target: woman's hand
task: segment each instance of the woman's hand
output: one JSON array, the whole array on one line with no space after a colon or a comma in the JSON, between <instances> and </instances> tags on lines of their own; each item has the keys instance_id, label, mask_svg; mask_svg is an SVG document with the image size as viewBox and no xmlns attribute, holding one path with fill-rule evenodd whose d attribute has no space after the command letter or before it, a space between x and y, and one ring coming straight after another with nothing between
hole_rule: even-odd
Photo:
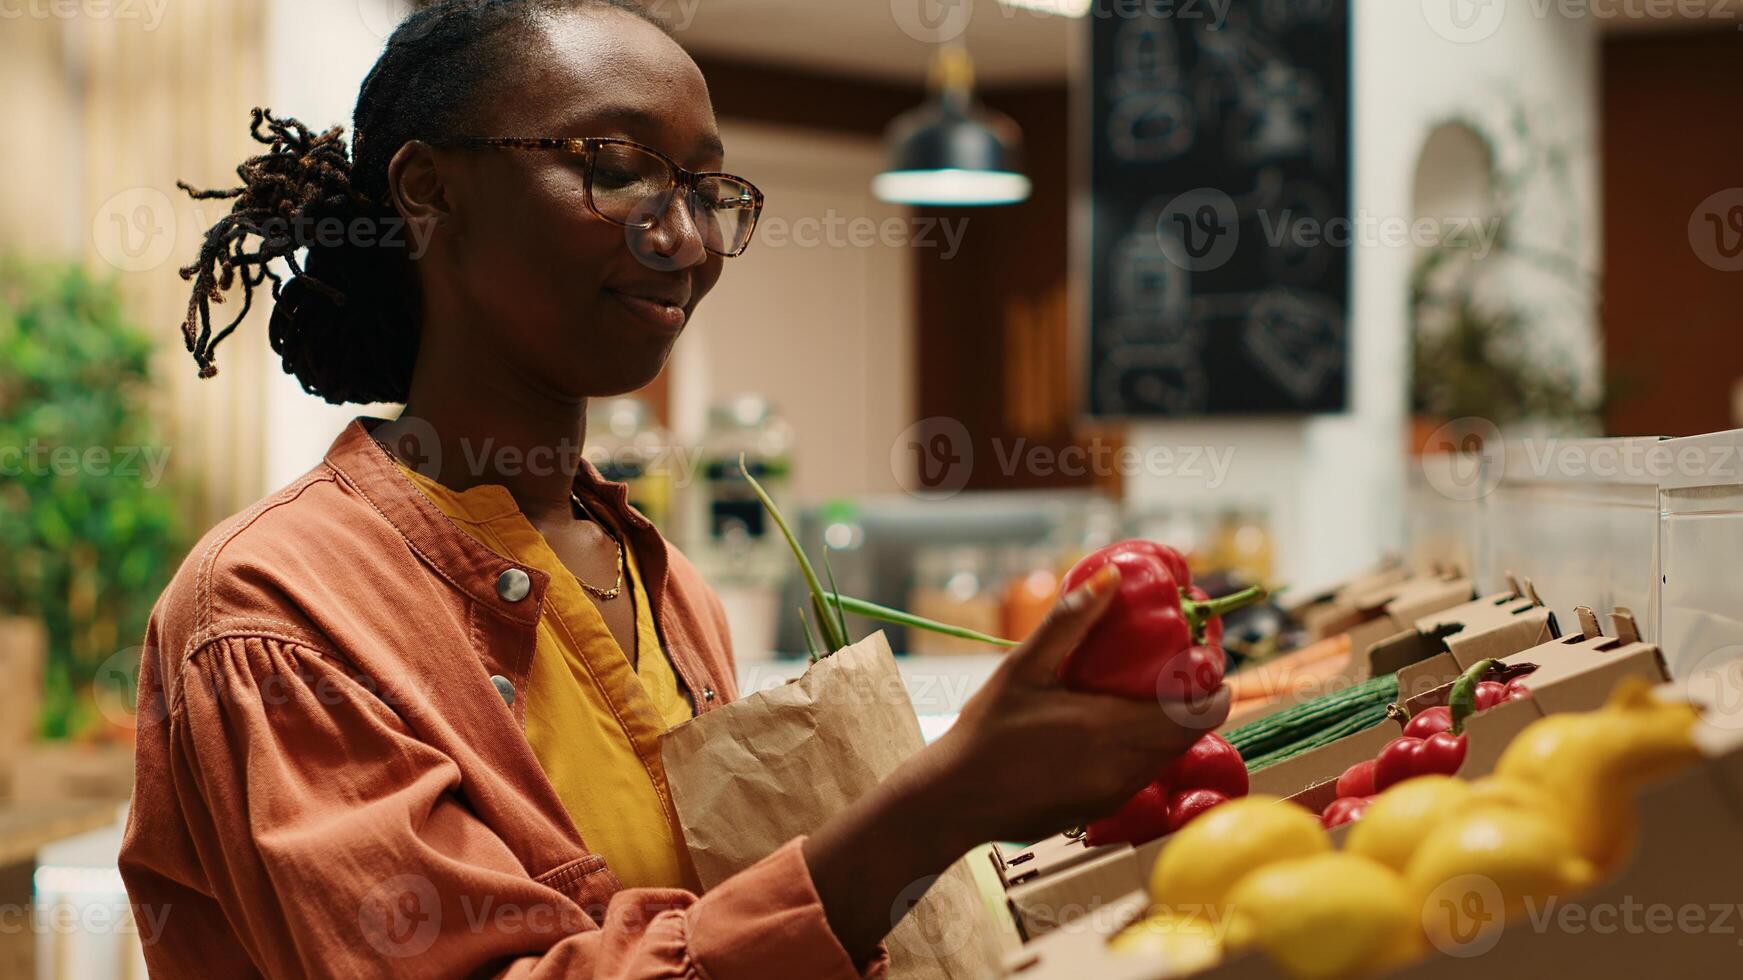
<instances>
[{"instance_id":1,"label":"woman's hand","mask_svg":"<svg viewBox=\"0 0 1743 980\"><path fill-rule=\"evenodd\" d=\"M1196 740L1225 720L1230 706L1226 689L1197 703L1142 701L1068 691L1059 680L1060 665L1105 611L1118 585L1118 572L1111 566L1057 603L1048 618L1026 643L1015 649L965 707L959 721L927 751L953 812L940 820L954 826L966 847L989 840L1030 840L1110 814Z\"/></svg>"},{"instance_id":2,"label":"woman's hand","mask_svg":"<svg viewBox=\"0 0 1743 980\"><path fill-rule=\"evenodd\" d=\"M806 841L805 857L832 928L850 954L862 961L908 909L897 897L914 897L913 886L938 873L972 847L990 840L1032 840L1113 812L1195 740L1221 723L1230 709L1226 690L1195 704L1140 701L1068 691L1058 679L1060 665L1108 606L1119 580L1111 566L1059 601L1032 637L1010 653L944 736L915 755L874 791L831 819Z\"/></svg>"}]
</instances>

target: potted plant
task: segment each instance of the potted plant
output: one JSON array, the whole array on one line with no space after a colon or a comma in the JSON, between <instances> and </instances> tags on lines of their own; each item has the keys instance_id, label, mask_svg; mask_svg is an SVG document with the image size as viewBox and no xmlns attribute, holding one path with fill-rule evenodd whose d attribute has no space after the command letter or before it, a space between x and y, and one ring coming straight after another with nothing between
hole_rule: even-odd
<instances>
[{"instance_id":1,"label":"potted plant","mask_svg":"<svg viewBox=\"0 0 1743 980\"><path fill-rule=\"evenodd\" d=\"M115 289L74 266L30 266L12 262L0 264L0 555L0 615L38 622L43 645L37 735L48 738L99 738L128 727L137 651L153 603L183 552L174 493L162 483L169 450L158 443L147 405L152 338L127 320ZM100 710L92 689L100 674L126 691L106 693L126 710ZM4 684L30 689L9 674ZM6 635L27 635L33 630L15 627Z\"/></svg>"}]
</instances>

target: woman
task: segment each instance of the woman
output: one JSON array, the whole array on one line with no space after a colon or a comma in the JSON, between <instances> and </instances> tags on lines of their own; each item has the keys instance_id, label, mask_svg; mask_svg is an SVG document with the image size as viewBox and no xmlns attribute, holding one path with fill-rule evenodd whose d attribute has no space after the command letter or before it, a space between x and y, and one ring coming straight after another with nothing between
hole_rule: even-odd
<instances>
[{"instance_id":1,"label":"woman","mask_svg":"<svg viewBox=\"0 0 1743 980\"><path fill-rule=\"evenodd\" d=\"M1219 722L1227 704L1204 705L1193 727L1172 721L1157 704L1078 695L1057 686L1056 667L1107 604L1108 577L1070 596L972 699L955 727L865 798L702 897L696 896L658 758L659 732L734 696L732 663L721 606L690 565L577 455L587 399L634 390L656 376L690 314L749 239L761 195L726 174L708 92L698 69L666 31L631 0L457 0L414 14L397 31L359 93L352 155L339 138L257 113L255 134L270 150L245 164L233 206L184 275L196 281L186 337L205 376L216 369L209 306L240 278L245 292L273 280L272 345L308 390L335 402L404 401L402 421L355 420L309 474L204 536L155 609L142 673L137 785L121 861L154 975L850 977L878 971L897 896L983 840L1036 837L1113 809L1202 728ZM282 289L265 264L304 245L309 255Z\"/></svg>"}]
</instances>

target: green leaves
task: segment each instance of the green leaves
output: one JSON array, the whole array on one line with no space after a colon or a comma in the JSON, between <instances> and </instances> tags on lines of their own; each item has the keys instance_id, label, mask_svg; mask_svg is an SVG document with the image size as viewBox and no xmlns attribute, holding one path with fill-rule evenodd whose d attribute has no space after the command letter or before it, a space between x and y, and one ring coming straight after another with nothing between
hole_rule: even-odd
<instances>
[{"instance_id":1,"label":"green leaves","mask_svg":"<svg viewBox=\"0 0 1743 980\"><path fill-rule=\"evenodd\" d=\"M116 290L75 267L0 263L0 556L0 613L41 619L50 638L41 733L51 736L74 734L93 713L84 695L100 667L123 647L138 644L152 605L184 552L173 488L148 485L155 473L144 453L163 454L147 406L152 335L127 322Z\"/></svg>"},{"instance_id":2,"label":"green leaves","mask_svg":"<svg viewBox=\"0 0 1743 980\"><path fill-rule=\"evenodd\" d=\"M750 473L742 453L739 460L741 472L783 535L798 562L810 592L813 610L822 638L822 654L813 651L812 660L832 654L850 643L839 608L832 617L827 593L823 588L819 578L781 512L762 486Z\"/></svg>"}]
</instances>

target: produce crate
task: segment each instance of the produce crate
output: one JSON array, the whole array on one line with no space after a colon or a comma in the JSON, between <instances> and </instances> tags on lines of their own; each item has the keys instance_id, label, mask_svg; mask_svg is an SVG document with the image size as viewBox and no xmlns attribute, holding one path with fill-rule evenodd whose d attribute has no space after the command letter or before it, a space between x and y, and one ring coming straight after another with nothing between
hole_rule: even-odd
<instances>
[{"instance_id":1,"label":"produce crate","mask_svg":"<svg viewBox=\"0 0 1743 980\"><path fill-rule=\"evenodd\" d=\"M1393 558L1375 568L1301 599L1292 601L1286 598L1281 604L1285 611L1305 629L1311 642L1342 632L1356 609L1371 595L1414 578L1414 570Z\"/></svg>"},{"instance_id":2,"label":"produce crate","mask_svg":"<svg viewBox=\"0 0 1743 980\"><path fill-rule=\"evenodd\" d=\"M1581 894L1534 911L1494 932L1470 928L1466 942L1447 941L1413 964L1384 974L1383 980L1468 980L1473 974L1496 979L1567 975L1592 980L1650 977L1737 976L1743 959L1738 936L1743 933L1743 911L1738 904L1738 884L1743 878L1743 766L1743 688L1734 669L1699 684L1668 684L1659 691L1666 698L1688 697L1704 707L1694 735L1705 759L1645 788L1637 798L1638 844L1623 866L1607 880ZM1018 980L1062 980L1093 976L1105 980L1161 980L1178 975L1153 959L1111 952L1106 940L1145 913L1148 897L1138 890L1107 903L1100 916L1061 929L1011 955L1006 976ZM1261 955L1247 953L1190 976L1202 980L1284 980L1283 975ZM1487 915L1484 896L1474 891L1424 914Z\"/></svg>"},{"instance_id":3,"label":"produce crate","mask_svg":"<svg viewBox=\"0 0 1743 980\"><path fill-rule=\"evenodd\" d=\"M1389 585L1356 599L1341 624L1350 637L1350 652L1344 666L1335 674L1305 689L1283 694L1260 708L1231 719L1231 724L1243 724L1269 716L1325 692L1359 684L1410 662L1408 653L1397 651L1397 656L1375 659L1374 647L1410 630L1419 619L1469 603L1473 596L1471 580L1454 572L1440 575L1416 577Z\"/></svg>"},{"instance_id":4,"label":"produce crate","mask_svg":"<svg viewBox=\"0 0 1743 980\"><path fill-rule=\"evenodd\" d=\"M1007 890L1007 903L1018 931L1027 942L1083 917L1097 915L1114 899L1143 884L1165 838L1136 848L1125 844L1094 847L1058 834L1028 847L995 847L993 864ZM1551 619L1547 609L1531 597L1530 584L1423 617L1413 628L1374 648L1370 664L1381 673L1399 670L1401 693L1434 693L1477 659L1502 656L1550 639ZM1318 753L1345 745L1366 746L1369 758L1398 734L1394 726L1384 725L1265 769L1252 775L1252 792L1289 796L1336 777L1350 762L1335 767ZM1442 643L1434 639L1446 624L1460 628ZM1457 654L1445 649L1455 636L1460 640ZM1331 800L1327 798L1315 807L1316 812ZM1280 769L1282 776L1267 776Z\"/></svg>"},{"instance_id":5,"label":"produce crate","mask_svg":"<svg viewBox=\"0 0 1743 980\"><path fill-rule=\"evenodd\" d=\"M1669 679L1660 649L1641 640L1632 614L1624 608L1613 612L1616 637L1603 636L1593 610L1581 606L1575 611L1582 628L1579 635L1556 639L1505 656L1490 652L1505 664L1537 664L1539 668L1524 681L1534 697L1523 701L1507 702L1473 716L1466 723L1468 752L1460 775L1470 778L1488 774L1512 736L1542 715L1556 712L1593 710L1602 705L1619 679L1634 674L1658 683ZM1336 779L1348 766L1375 757L1400 731L1390 724L1353 735L1253 774L1251 792L1290 797ZM1404 704L1410 714L1445 702L1452 686L1450 678L1433 689L1405 699Z\"/></svg>"}]
</instances>

